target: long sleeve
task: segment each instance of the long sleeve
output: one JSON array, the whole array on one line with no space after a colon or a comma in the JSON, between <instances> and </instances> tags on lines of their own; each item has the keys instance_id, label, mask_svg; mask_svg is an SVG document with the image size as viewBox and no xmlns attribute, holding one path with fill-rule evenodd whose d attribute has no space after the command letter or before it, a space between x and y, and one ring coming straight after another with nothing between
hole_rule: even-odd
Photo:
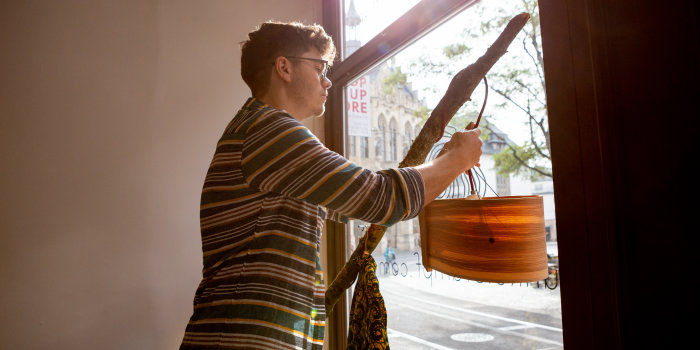
<instances>
[{"instance_id":1,"label":"long sleeve","mask_svg":"<svg viewBox=\"0 0 700 350\"><path fill-rule=\"evenodd\" d=\"M421 176L415 169L409 168L385 170L374 172L356 165L336 153L329 150L305 127L295 119L284 112L272 109L267 113L261 113L255 118L239 126L239 132L246 132L242 148L241 163L246 182L253 188L285 195L328 208L335 213L373 223L388 225L417 216L424 204L424 186Z\"/></svg>"}]
</instances>

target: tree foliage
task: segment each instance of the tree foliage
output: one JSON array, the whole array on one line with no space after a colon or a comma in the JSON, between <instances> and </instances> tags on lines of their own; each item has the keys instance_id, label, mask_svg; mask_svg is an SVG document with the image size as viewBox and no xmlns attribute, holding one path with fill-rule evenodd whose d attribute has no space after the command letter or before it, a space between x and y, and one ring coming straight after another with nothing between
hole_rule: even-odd
<instances>
[{"instance_id":1,"label":"tree foliage","mask_svg":"<svg viewBox=\"0 0 700 350\"><path fill-rule=\"evenodd\" d=\"M413 112L413 115L419 118L420 118L421 122L425 122L429 117L431 112L432 111L425 106L421 106Z\"/></svg>"},{"instance_id":2,"label":"tree foliage","mask_svg":"<svg viewBox=\"0 0 700 350\"><path fill-rule=\"evenodd\" d=\"M488 106L480 126L486 133L495 132L494 124L515 123L522 123L529 133L529 139L518 144L512 141L498 154L494 158L499 174L506 175L510 174L534 177L551 177L550 149L546 99L538 5L536 0L513 0L507 1L482 2L467 10L472 17L462 31L461 36L452 43L443 48L441 57L423 55L411 65L411 71L421 78L434 77L448 73L450 76L470 61L472 51L477 54L481 51L473 48L473 44L499 32L515 14L526 11L532 18L511 45L508 52L491 70L487 75L489 89ZM483 97L475 96L475 100L467 103L452 120L451 125L462 129L469 121L473 121L481 108Z\"/></svg>"},{"instance_id":3,"label":"tree foliage","mask_svg":"<svg viewBox=\"0 0 700 350\"><path fill-rule=\"evenodd\" d=\"M402 72L401 67L395 67L390 74L385 77L382 81L382 90L385 94L389 95L393 95L398 85L399 86L406 85L407 81L407 75Z\"/></svg>"}]
</instances>

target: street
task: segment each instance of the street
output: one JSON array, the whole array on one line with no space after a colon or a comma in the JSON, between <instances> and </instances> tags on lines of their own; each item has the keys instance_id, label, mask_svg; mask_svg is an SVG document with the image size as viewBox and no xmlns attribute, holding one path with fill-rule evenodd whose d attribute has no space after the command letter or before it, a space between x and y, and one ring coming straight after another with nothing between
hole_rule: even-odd
<instances>
[{"instance_id":1,"label":"street","mask_svg":"<svg viewBox=\"0 0 700 350\"><path fill-rule=\"evenodd\" d=\"M377 273L381 292L384 298L388 317L388 334L390 346L395 349L437 349L441 350L456 349L563 349L559 288L553 290L526 284L505 284L483 283L453 278L436 271L427 272L421 264L418 252L397 252L395 261L387 265L383 253L375 252L374 257L378 267Z\"/></svg>"}]
</instances>

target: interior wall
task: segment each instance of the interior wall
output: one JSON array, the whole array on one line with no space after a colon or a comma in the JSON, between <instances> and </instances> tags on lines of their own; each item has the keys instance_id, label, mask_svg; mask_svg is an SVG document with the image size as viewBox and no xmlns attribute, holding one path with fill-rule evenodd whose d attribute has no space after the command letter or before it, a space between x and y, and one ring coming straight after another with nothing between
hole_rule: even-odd
<instances>
[{"instance_id":1,"label":"interior wall","mask_svg":"<svg viewBox=\"0 0 700 350\"><path fill-rule=\"evenodd\" d=\"M0 6L0 181L2 192L0 203L0 278L1 284L0 349L177 349L190 313L193 294L201 276L201 247L198 218L199 197L204 175L221 131L250 93L239 76L239 43L259 22L270 19L321 22L321 0L158 1L154 0L109 1L4 1ZM308 124L318 134L323 134L322 121L316 120Z\"/></svg>"}]
</instances>

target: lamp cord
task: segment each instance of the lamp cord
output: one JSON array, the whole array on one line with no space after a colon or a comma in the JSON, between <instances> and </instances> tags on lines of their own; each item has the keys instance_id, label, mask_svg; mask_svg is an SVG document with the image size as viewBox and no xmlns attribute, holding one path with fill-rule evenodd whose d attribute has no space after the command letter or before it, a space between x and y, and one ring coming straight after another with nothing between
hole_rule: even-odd
<instances>
[{"instance_id":1,"label":"lamp cord","mask_svg":"<svg viewBox=\"0 0 700 350\"><path fill-rule=\"evenodd\" d=\"M488 85L486 75L483 79L485 87L485 95L481 110L477 118L476 123L470 122L465 128L465 130L470 130L478 127L485 109L486 104L488 96ZM444 135L447 124L446 112L443 112L441 116L442 126L442 131L435 141L438 142ZM471 194L475 194L476 192L471 168L465 172L468 176L471 190Z\"/></svg>"},{"instance_id":2,"label":"lamp cord","mask_svg":"<svg viewBox=\"0 0 700 350\"><path fill-rule=\"evenodd\" d=\"M469 123L465 129L466 130L470 130L478 127L485 109L486 104L488 96L488 85L487 81L486 76L484 76L485 96L483 104L475 124ZM466 171L469 178L470 185L471 191L471 195L476 193L472 171L472 168Z\"/></svg>"}]
</instances>

